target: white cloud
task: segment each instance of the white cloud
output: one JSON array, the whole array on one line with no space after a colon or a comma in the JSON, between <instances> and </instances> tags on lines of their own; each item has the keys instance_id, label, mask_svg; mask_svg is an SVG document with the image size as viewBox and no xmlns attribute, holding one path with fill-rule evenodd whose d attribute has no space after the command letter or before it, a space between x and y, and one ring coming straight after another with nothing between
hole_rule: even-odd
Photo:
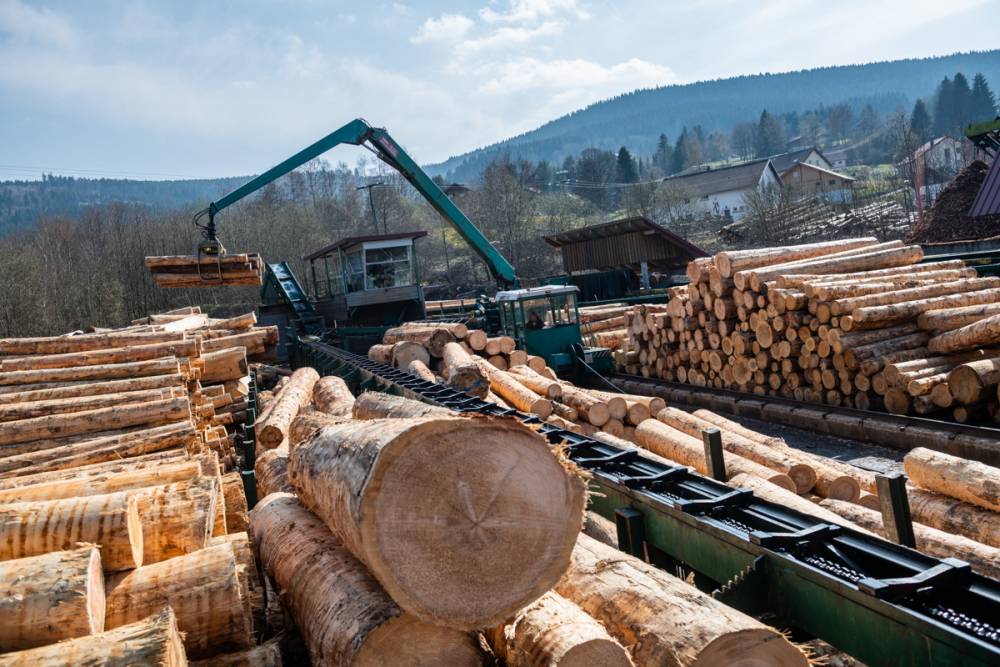
<instances>
[{"instance_id":1,"label":"white cloud","mask_svg":"<svg viewBox=\"0 0 1000 667\"><path fill-rule=\"evenodd\" d=\"M35 9L17 0L4 0L0 5L0 34L9 34L19 41L36 42L64 48L71 48L77 44L77 35L71 24L63 17L47 9Z\"/></svg>"},{"instance_id":2,"label":"white cloud","mask_svg":"<svg viewBox=\"0 0 1000 667\"><path fill-rule=\"evenodd\" d=\"M589 18L589 14L579 6L577 0L509 0L509 10L505 12L498 12L488 7L481 9L479 13L481 18L488 23L507 22L527 22L550 17L566 12L582 20Z\"/></svg>"},{"instance_id":3,"label":"white cloud","mask_svg":"<svg viewBox=\"0 0 1000 667\"><path fill-rule=\"evenodd\" d=\"M482 74L491 69L490 76L479 87L479 91L488 94L503 94L541 89L558 90L582 89L597 91L600 95L613 89L619 92L636 88L664 85L674 81L677 75L669 68L636 58L607 67L595 62L581 59L560 59L544 61L533 58L522 58L497 65L480 68Z\"/></svg>"},{"instance_id":4,"label":"white cloud","mask_svg":"<svg viewBox=\"0 0 1000 667\"><path fill-rule=\"evenodd\" d=\"M542 37L550 37L560 34L564 27L564 23L557 21L547 21L534 28L514 27L502 27L483 37L461 41L456 47L456 54L461 57L467 57L473 54L488 50L498 50L523 45Z\"/></svg>"},{"instance_id":5,"label":"white cloud","mask_svg":"<svg viewBox=\"0 0 1000 667\"><path fill-rule=\"evenodd\" d=\"M423 23L416 34L410 40L413 44L434 43L455 43L461 41L474 25L474 21L461 14L443 14L438 18L430 18Z\"/></svg>"}]
</instances>

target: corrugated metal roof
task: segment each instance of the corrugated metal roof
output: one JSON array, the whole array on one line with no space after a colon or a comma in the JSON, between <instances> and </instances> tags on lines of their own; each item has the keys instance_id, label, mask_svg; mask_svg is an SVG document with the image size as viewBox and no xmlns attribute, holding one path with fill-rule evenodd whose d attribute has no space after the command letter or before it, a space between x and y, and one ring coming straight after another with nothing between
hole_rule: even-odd
<instances>
[{"instance_id":1,"label":"corrugated metal roof","mask_svg":"<svg viewBox=\"0 0 1000 667\"><path fill-rule=\"evenodd\" d=\"M977 195L969 212L969 216L979 216L1000 214L1000 158L995 158Z\"/></svg>"},{"instance_id":2,"label":"corrugated metal roof","mask_svg":"<svg viewBox=\"0 0 1000 667\"><path fill-rule=\"evenodd\" d=\"M608 238L637 231L652 232L690 253L692 257L706 257L707 253L690 242L642 215L595 225L593 225L543 237L546 242L557 248L566 245L583 241Z\"/></svg>"}]
</instances>

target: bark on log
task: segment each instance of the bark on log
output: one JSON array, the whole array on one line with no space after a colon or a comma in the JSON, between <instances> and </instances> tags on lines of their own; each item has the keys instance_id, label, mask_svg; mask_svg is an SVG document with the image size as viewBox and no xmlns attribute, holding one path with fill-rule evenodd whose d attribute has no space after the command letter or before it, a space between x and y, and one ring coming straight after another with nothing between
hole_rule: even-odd
<instances>
[{"instance_id":1,"label":"bark on log","mask_svg":"<svg viewBox=\"0 0 1000 667\"><path fill-rule=\"evenodd\" d=\"M547 418L552 412L551 402L529 389L507 372L493 367L479 357L472 356L472 360L483 372L489 379L490 389L519 410L537 415L543 419Z\"/></svg>"},{"instance_id":2,"label":"bark on log","mask_svg":"<svg viewBox=\"0 0 1000 667\"><path fill-rule=\"evenodd\" d=\"M585 515L585 520L582 533L606 545L614 548L618 548L617 528L614 522L607 519L593 511L587 511Z\"/></svg>"},{"instance_id":3,"label":"bark on log","mask_svg":"<svg viewBox=\"0 0 1000 667\"><path fill-rule=\"evenodd\" d=\"M692 437L657 420L647 420L635 428L636 440L644 448L677 463L690 467L702 474L709 474L702 441ZM726 470L729 477L743 473L748 473L769 481L790 491L796 491L795 482L785 473L777 472L743 457L731 454L725 457Z\"/></svg>"},{"instance_id":4,"label":"bark on log","mask_svg":"<svg viewBox=\"0 0 1000 667\"><path fill-rule=\"evenodd\" d=\"M289 451L287 447L279 447L272 450L267 450L256 460L254 468L257 488L257 497L262 498L273 493L286 492L294 492L293 488L288 480L288 465Z\"/></svg>"},{"instance_id":5,"label":"bark on log","mask_svg":"<svg viewBox=\"0 0 1000 667\"><path fill-rule=\"evenodd\" d=\"M807 658L776 630L711 598L694 587L655 567L582 535L577 543L571 568L555 590L602 623L615 638L631 648L636 665L703 666L740 664L777 666L790 665L808 666Z\"/></svg>"},{"instance_id":6,"label":"bark on log","mask_svg":"<svg viewBox=\"0 0 1000 667\"><path fill-rule=\"evenodd\" d=\"M0 339L0 356L22 356L63 354L147 344L183 341L186 337L185 333L149 331L135 332L122 331L118 332L113 331L108 333L24 338L10 338Z\"/></svg>"},{"instance_id":7,"label":"bark on log","mask_svg":"<svg viewBox=\"0 0 1000 667\"><path fill-rule=\"evenodd\" d=\"M768 447L728 431L721 431L722 441L725 450L748 459L778 472L787 474L794 483L796 492L801 494L810 491L817 481L817 474L811 466L798 460L786 450ZM687 412L668 406L656 414L656 419L696 439L700 439L704 430L715 427L715 425Z\"/></svg>"},{"instance_id":8,"label":"bark on log","mask_svg":"<svg viewBox=\"0 0 1000 667\"><path fill-rule=\"evenodd\" d=\"M352 553L362 560L400 606L426 621L470 630L499 623L550 588L566 568L575 536L582 524L585 484L554 455L544 438L511 419L486 418L436 417L347 423L322 430L290 453L289 476L304 504L319 515ZM468 461L477 461L477 473L473 478L461 472ZM444 557L453 565L443 571L437 563ZM418 554L436 554L434 559L421 558Z\"/></svg>"},{"instance_id":9,"label":"bark on log","mask_svg":"<svg viewBox=\"0 0 1000 667\"><path fill-rule=\"evenodd\" d=\"M78 548L0 562L0 590L3 594L0 604L0 652L18 651L104 631L104 581L98 549L93 545L83 545Z\"/></svg>"},{"instance_id":10,"label":"bark on log","mask_svg":"<svg viewBox=\"0 0 1000 667\"><path fill-rule=\"evenodd\" d=\"M423 346L432 357L441 357L446 343L455 341L455 336L445 329L435 326L428 327L398 327L387 330L383 337L383 344L391 344L403 341L415 342Z\"/></svg>"},{"instance_id":11,"label":"bark on log","mask_svg":"<svg viewBox=\"0 0 1000 667\"><path fill-rule=\"evenodd\" d=\"M976 305L932 310L923 312L918 318L918 326L922 329L941 332L957 329L973 323L990 316L1000 314L1000 303L989 303Z\"/></svg>"},{"instance_id":12,"label":"bark on log","mask_svg":"<svg viewBox=\"0 0 1000 667\"><path fill-rule=\"evenodd\" d=\"M25 502L51 500L98 495L169 484L193 479L202 474L199 462L195 460L182 460L175 462L158 463L155 467L145 467L137 469L121 469L102 475L80 475L76 477L64 478L59 477L9 488L0 488L0 503Z\"/></svg>"},{"instance_id":13,"label":"bark on log","mask_svg":"<svg viewBox=\"0 0 1000 667\"><path fill-rule=\"evenodd\" d=\"M315 515L306 510L292 494L272 494L262 500L251 513L252 532L262 566L274 579L308 649L313 665L348 666L405 665L478 665L481 660L478 649L468 633L420 622L400 609L372 576Z\"/></svg>"},{"instance_id":14,"label":"bark on log","mask_svg":"<svg viewBox=\"0 0 1000 667\"><path fill-rule=\"evenodd\" d=\"M386 364L391 364L392 360L392 344L377 344L371 346L368 351L368 357L375 361Z\"/></svg>"},{"instance_id":15,"label":"bark on log","mask_svg":"<svg viewBox=\"0 0 1000 667\"><path fill-rule=\"evenodd\" d=\"M919 447L909 451L904 458L904 469L910 481L917 486L929 491L947 496L995 512L1000 512L1000 469L992 466L925 448Z\"/></svg>"},{"instance_id":16,"label":"bark on log","mask_svg":"<svg viewBox=\"0 0 1000 667\"><path fill-rule=\"evenodd\" d=\"M1000 344L1000 315L993 315L963 327L937 335L929 341L928 347L932 352L939 353L952 352L971 349L976 347L989 346ZM1000 290L995 290L997 294L993 301L1000 302Z\"/></svg>"},{"instance_id":17,"label":"bark on log","mask_svg":"<svg viewBox=\"0 0 1000 667\"><path fill-rule=\"evenodd\" d=\"M562 396L562 386L560 382L553 380L541 375L526 365L512 367L509 371L519 382L536 393L548 399L559 400Z\"/></svg>"},{"instance_id":18,"label":"bark on log","mask_svg":"<svg viewBox=\"0 0 1000 667\"><path fill-rule=\"evenodd\" d=\"M533 667L540 664L555 667L630 666L634 665L628 652L606 631L602 625L573 603L556 593L548 592L532 604L520 611L514 619L487 632L487 639L495 655L510 667Z\"/></svg>"},{"instance_id":19,"label":"bark on log","mask_svg":"<svg viewBox=\"0 0 1000 667\"><path fill-rule=\"evenodd\" d=\"M483 398L489 390L490 382L481 367L474 362L471 355L458 343L450 342L444 346L442 354L442 372L447 380L447 384L457 390L472 396Z\"/></svg>"},{"instance_id":20,"label":"bark on log","mask_svg":"<svg viewBox=\"0 0 1000 667\"><path fill-rule=\"evenodd\" d=\"M448 409L396 395L379 392L365 392L356 398L353 409L353 418L360 420L367 420L387 418L408 418L438 416L453 416L457 414Z\"/></svg>"},{"instance_id":21,"label":"bark on log","mask_svg":"<svg viewBox=\"0 0 1000 667\"><path fill-rule=\"evenodd\" d=\"M115 406L144 403L152 401L169 399L187 395L186 390L179 387L169 388L153 389L112 394L102 394L17 403L0 404L0 423L59 414L67 414Z\"/></svg>"},{"instance_id":22,"label":"bark on log","mask_svg":"<svg viewBox=\"0 0 1000 667\"><path fill-rule=\"evenodd\" d=\"M958 558L970 564L974 572L1000 580L1000 550L961 536L952 534L915 522L913 526L917 549L925 554L941 558ZM882 537L887 538L880 511L845 501L825 499L819 505L868 530Z\"/></svg>"},{"instance_id":23,"label":"bark on log","mask_svg":"<svg viewBox=\"0 0 1000 667\"><path fill-rule=\"evenodd\" d=\"M219 500L224 504L226 528L228 534L246 532L248 525L248 506L243 484L242 478L239 472L233 471L222 476L222 489L223 497Z\"/></svg>"},{"instance_id":24,"label":"bark on log","mask_svg":"<svg viewBox=\"0 0 1000 667\"><path fill-rule=\"evenodd\" d=\"M278 446L287 439L291 423L300 410L311 402L315 385L319 379L318 373L310 367L304 367L296 370L285 387L275 399L268 413L262 420L258 420L256 431L258 442L266 448L270 449Z\"/></svg>"},{"instance_id":25,"label":"bark on log","mask_svg":"<svg viewBox=\"0 0 1000 667\"><path fill-rule=\"evenodd\" d=\"M914 487L908 487L908 497L913 520L952 534L957 534L993 547L1000 547L1000 514L940 494L922 490Z\"/></svg>"},{"instance_id":26,"label":"bark on log","mask_svg":"<svg viewBox=\"0 0 1000 667\"><path fill-rule=\"evenodd\" d=\"M210 546L199 551L136 569L110 578L107 587L106 628L117 628L137 621L166 606L171 607L177 616L177 626L182 635L186 654L192 657L207 657L216 653L247 649L254 645L248 604L244 603L249 594L247 576L237 564L232 544L226 543Z\"/></svg>"},{"instance_id":27,"label":"bark on log","mask_svg":"<svg viewBox=\"0 0 1000 667\"><path fill-rule=\"evenodd\" d=\"M91 543L100 546L103 570L111 572L139 567L143 561L143 533L139 510L139 495L130 491L84 497L0 505L0 561L21 558L74 548L77 543Z\"/></svg>"},{"instance_id":28,"label":"bark on log","mask_svg":"<svg viewBox=\"0 0 1000 667\"><path fill-rule=\"evenodd\" d=\"M985 399L993 393L994 389L1000 382L1000 358L990 358L964 363L956 367L948 374L947 381L952 397L960 403L973 404Z\"/></svg>"},{"instance_id":29,"label":"bark on log","mask_svg":"<svg viewBox=\"0 0 1000 667\"><path fill-rule=\"evenodd\" d=\"M94 409L71 413L37 417L6 423L0 431L0 445L23 443L39 439L79 435L138 426L156 426L190 419L190 406L186 396L141 403Z\"/></svg>"},{"instance_id":30,"label":"bark on log","mask_svg":"<svg viewBox=\"0 0 1000 667\"><path fill-rule=\"evenodd\" d=\"M835 300L831 304L832 314L837 315L850 313L859 308L892 304L945 295L962 293L1000 287L1000 277L988 277L986 278L970 278L952 281L940 282L904 289L889 291Z\"/></svg>"},{"instance_id":31,"label":"bark on log","mask_svg":"<svg viewBox=\"0 0 1000 667\"><path fill-rule=\"evenodd\" d=\"M148 565L203 549L207 544L212 534L217 508L222 502L216 480L209 477L199 477L195 479L148 488L133 493L138 498L138 512L142 528L143 564Z\"/></svg>"},{"instance_id":32,"label":"bark on log","mask_svg":"<svg viewBox=\"0 0 1000 667\"><path fill-rule=\"evenodd\" d=\"M413 361L418 360L425 364L430 363L430 356L426 349L421 344L410 341L401 341L392 345L390 356L391 363L394 367L401 368L405 368Z\"/></svg>"},{"instance_id":33,"label":"bark on log","mask_svg":"<svg viewBox=\"0 0 1000 667\"><path fill-rule=\"evenodd\" d=\"M201 452L193 456L182 449L175 448L167 450L125 458L84 465L78 467L61 470L39 472L15 477L0 478L0 490L7 490L38 485L52 484L62 481L73 481L82 478L93 478L98 485L106 478L127 472L141 475L143 470L182 463L193 457L200 465L205 466L209 457L214 457L217 466L217 455L213 452Z\"/></svg>"},{"instance_id":34,"label":"bark on log","mask_svg":"<svg viewBox=\"0 0 1000 667\"><path fill-rule=\"evenodd\" d=\"M350 416L354 402L354 397L344 380L337 376L326 376L319 379L314 386L312 399L315 409L322 413L339 416Z\"/></svg>"},{"instance_id":35,"label":"bark on log","mask_svg":"<svg viewBox=\"0 0 1000 667\"><path fill-rule=\"evenodd\" d=\"M794 263L769 266L762 270L753 270L735 273L733 277L736 288L745 289L748 283L753 290L759 291L762 284L781 275L791 275L809 273L847 273L872 269L917 264L923 257L923 252L920 246L892 247L878 250L874 249L892 244L881 244L877 246L870 246L813 260L806 260Z\"/></svg>"},{"instance_id":36,"label":"bark on log","mask_svg":"<svg viewBox=\"0 0 1000 667\"><path fill-rule=\"evenodd\" d=\"M850 314L855 324L900 320L918 317L921 313L938 309L1000 302L1000 289L995 288L978 291L922 299L883 306L874 306L858 309ZM969 348L939 343L936 347L929 346L932 352L943 352ZM966 328L948 332L935 338L947 337L945 341L956 341L956 333ZM965 338L965 333L957 335ZM967 326L976 326L977 323ZM993 336L994 342L997 336Z\"/></svg>"},{"instance_id":37,"label":"bark on log","mask_svg":"<svg viewBox=\"0 0 1000 667\"><path fill-rule=\"evenodd\" d=\"M315 410L301 413L293 420L289 431L288 448L290 449L294 447L305 440L317 430L323 427L341 423L350 419L350 413L346 416L336 416Z\"/></svg>"},{"instance_id":38,"label":"bark on log","mask_svg":"<svg viewBox=\"0 0 1000 667\"><path fill-rule=\"evenodd\" d=\"M0 357L0 373L19 371L37 371L52 369L84 368L90 366L99 366L160 359L167 357L198 357L201 353L201 342L199 337L190 340L142 345L64 354L5 358Z\"/></svg>"},{"instance_id":39,"label":"bark on log","mask_svg":"<svg viewBox=\"0 0 1000 667\"><path fill-rule=\"evenodd\" d=\"M0 667L58 667L79 666L124 667L144 666L169 667L183 667L188 664L174 612L168 607L149 617L138 622L89 636L81 637L18 652L0 655Z\"/></svg>"},{"instance_id":40,"label":"bark on log","mask_svg":"<svg viewBox=\"0 0 1000 667\"><path fill-rule=\"evenodd\" d=\"M737 251L723 251L715 254L712 259L723 278L731 277L734 272L775 264L807 259L877 244L878 240L874 237L860 238L778 247Z\"/></svg>"},{"instance_id":41,"label":"bark on log","mask_svg":"<svg viewBox=\"0 0 1000 667\"><path fill-rule=\"evenodd\" d=\"M601 427L611 418L610 411L606 403L598 399L584 390L568 384L563 383L562 390L562 402L576 410L581 418L596 427Z\"/></svg>"},{"instance_id":42,"label":"bark on log","mask_svg":"<svg viewBox=\"0 0 1000 667\"><path fill-rule=\"evenodd\" d=\"M181 373L174 374L98 382L88 382L35 390L0 394L0 405L5 405L41 401L123 393L185 386L185 381Z\"/></svg>"}]
</instances>

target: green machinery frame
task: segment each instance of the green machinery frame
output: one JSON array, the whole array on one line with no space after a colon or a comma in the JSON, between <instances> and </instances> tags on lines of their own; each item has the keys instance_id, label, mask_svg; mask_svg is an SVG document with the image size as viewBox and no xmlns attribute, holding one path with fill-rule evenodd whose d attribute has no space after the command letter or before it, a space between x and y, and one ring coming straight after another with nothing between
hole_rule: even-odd
<instances>
[{"instance_id":1,"label":"green machinery frame","mask_svg":"<svg viewBox=\"0 0 1000 667\"><path fill-rule=\"evenodd\" d=\"M642 457L639 452L620 450L546 424L535 417L490 404L317 341L300 341L294 359L323 373L342 376L355 391L373 390L394 393L463 411L510 414L537 428L553 442L565 444L572 460L592 473L591 509L618 524L620 548L684 575L694 571L695 582L723 601L750 614L770 613L774 622L823 639L870 665L917 666L948 665L981 666L1000 664L1000 583L968 572L968 566L955 561L935 559L881 539L834 526L754 497L748 490L738 490L686 470L669 468Z\"/></svg>"}]
</instances>

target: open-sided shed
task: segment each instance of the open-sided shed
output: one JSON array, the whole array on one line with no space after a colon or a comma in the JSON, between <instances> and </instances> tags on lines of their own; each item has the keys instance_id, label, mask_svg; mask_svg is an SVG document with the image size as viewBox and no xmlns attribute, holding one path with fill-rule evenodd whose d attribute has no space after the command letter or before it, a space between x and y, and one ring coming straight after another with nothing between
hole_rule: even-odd
<instances>
[{"instance_id":1,"label":"open-sided shed","mask_svg":"<svg viewBox=\"0 0 1000 667\"><path fill-rule=\"evenodd\" d=\"M706 252L679 236L645 217L637 216L581 228L544 237L545 241L561 251L564 271L570 274L589 271L604 271L625 268L643 276L649 271L668 273L682 270L691 259L708 256Z\"/></svg>"}]
</instances>

